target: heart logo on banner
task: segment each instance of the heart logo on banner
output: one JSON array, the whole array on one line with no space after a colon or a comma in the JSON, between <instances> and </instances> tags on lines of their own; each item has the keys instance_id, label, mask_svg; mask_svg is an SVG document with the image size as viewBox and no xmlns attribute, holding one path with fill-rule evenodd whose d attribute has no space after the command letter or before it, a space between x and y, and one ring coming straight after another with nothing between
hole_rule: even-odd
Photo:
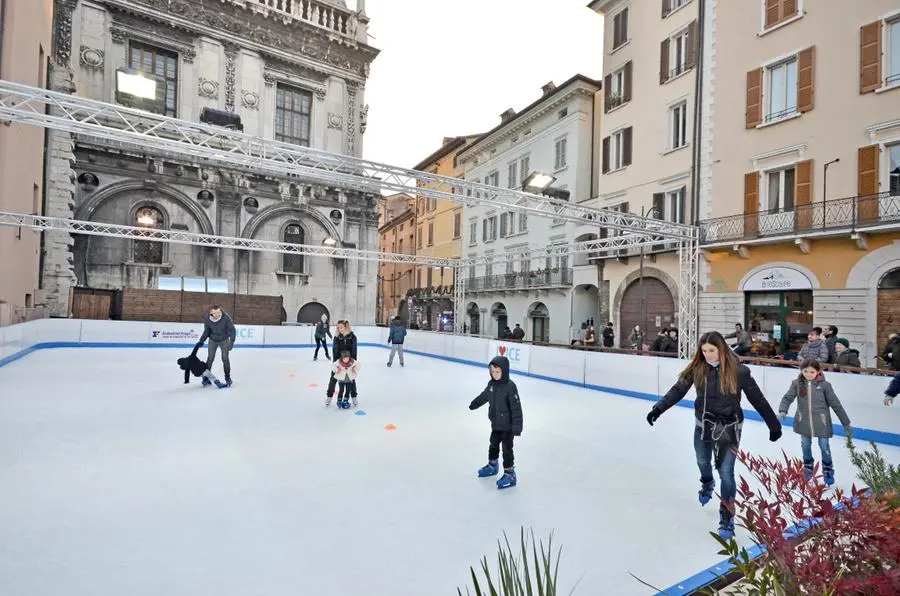
<instances>
[{"instance_id":1,"label":"heart logo on banner","mask_svg":"<svg viewBox=\"0 0 900 596\"><path fill-rule=\"evenodd\" d=\"M499 353L501 357L505 356L505 354L507 350L506 346L501 346L503 345L499 346Z\"/></svg>"}]
</instances>

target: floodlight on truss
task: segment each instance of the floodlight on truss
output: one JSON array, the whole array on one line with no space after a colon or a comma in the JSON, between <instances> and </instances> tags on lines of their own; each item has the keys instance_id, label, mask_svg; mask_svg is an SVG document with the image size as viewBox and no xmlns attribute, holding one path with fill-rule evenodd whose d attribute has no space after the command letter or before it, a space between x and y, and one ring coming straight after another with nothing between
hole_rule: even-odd
<instances>
[{"instance_id":1,"label":"floodlight on truss","mask_svg":"<svg viewBox=\"0 0 900 596\"><path fill-rule=\"evenodd\" d=\"M694 227L555 199L548 197L375 162L345 155L335 154L250 135L202 123L190 122L63 93L36 88L0 80L0 121L40 126L115 143L125 144L145 152L157 152L171 159L182 160L186 159L284 177L299 177L316 183L371 193L392 192L412 192L423 197L496 207L506 210L638 234L642 233L674 240L693 237ZM440 190L434 186L442 186L452 190Z\"/></svg>"}]
</instances>

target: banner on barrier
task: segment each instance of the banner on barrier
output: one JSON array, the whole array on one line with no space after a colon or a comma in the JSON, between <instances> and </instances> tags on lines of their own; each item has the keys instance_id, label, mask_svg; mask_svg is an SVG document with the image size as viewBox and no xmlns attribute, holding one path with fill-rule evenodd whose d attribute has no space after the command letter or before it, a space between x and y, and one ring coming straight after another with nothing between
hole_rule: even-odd
<instances>
[{"instance_id":1,"label":"banner on barrier","mask_svg":"<svg viewBox=\"0 0 900 596\"><path fill-rule=\"evenodd\" d=\"M236 325L236 344L264 344L265 327L261 326L256 326Z\"/></svg>"},{"instance_id":2,"label":"banner on barrier","mask_svg":"<svg viewBox=\"0 0 900 596\"><path fill-rule=\"evenodd\" d=\"M167 324L154 324L150 326L149 339L149 343L196 343L199 339L203 330L202 323L197 325L183 324L179 325Z\"/></svg>"},{"instance_id":3,"label":"banner on barrier","mask_svg":"<svg viewBox=\"0 0 900 596\"><path fill-rule=\"evenodd\" d=\"M520 372L529 372L529 355L530 346L526 344L493 340L490 343L490 350L489 359L499 356L503 356L509 359L511 369Z\"/></svg>"}]
</instances>

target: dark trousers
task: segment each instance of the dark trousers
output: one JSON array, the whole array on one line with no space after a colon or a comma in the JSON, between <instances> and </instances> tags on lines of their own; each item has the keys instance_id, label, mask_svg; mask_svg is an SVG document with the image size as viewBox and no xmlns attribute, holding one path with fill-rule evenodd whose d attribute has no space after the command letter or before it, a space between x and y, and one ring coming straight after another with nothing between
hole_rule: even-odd
<instances>
[{"instance_id":1,"label":"dark trousers","mask_svg":"<svg viewBox=\"0 0 900 596\"><path fill-rule=\"evenodd\" d=\"M489 461L496 461L500 453L500 447L502 443L503 455L503 468L512 468L514 465L514 454L513 450L514 434L510 431L504 431L492 430L490 437L488 456Z\"/></svg>"},{"instance_id":2,"label":"dark trousers","mask_svg":"<svg viewBox=\"0 0 900 596\"><path fill-rule=\"evenodd\" d=\"M223 367L226 378L230 377L231 368L229 354L232 348L231 341L227 339L221 342L210 339L208 349L208 355L206 363L207 369L212 370L212 364L214 363L217 350L221 348Z\"/></svg>"},{"instance_id":3,"label":"dark trousers","mask_svg":"<svg viewBox=\"0 0 900 596\"><path fill-rule=\"evenodd\" d=\"M356 385L356 381L350 381L346 382L339 382L338 395L337 397L339 401L343 398L352 397L357 397Z\"/></svg>"},{"instance_id":4,"label":"dark trousers","mask_svg":"<svg viewBox=\"0 0 900 596\"><path fill-rule=\"evenodd\" d=\"M334 395L336 386L339 384L333 373L332 372L329 382L326 394L328 397L332 397ZM357 395L357 389L356 380L349 382L352 386L350 395L355 396Z\"/></svg>"},{"instance_id":5,"label":"dark trousers","mask_svg":"<svg viewBox=\"0 0 900 596\"><path fill-rule=\"evenodd\" d=\"M330 358L328 348L327 341L325 337L320 338L316 336L315 340L316 342L316 346L314 355L314 359L318 358L320 348L323 348L325 353L326 358Z\"/></svg>"}]
</instances>

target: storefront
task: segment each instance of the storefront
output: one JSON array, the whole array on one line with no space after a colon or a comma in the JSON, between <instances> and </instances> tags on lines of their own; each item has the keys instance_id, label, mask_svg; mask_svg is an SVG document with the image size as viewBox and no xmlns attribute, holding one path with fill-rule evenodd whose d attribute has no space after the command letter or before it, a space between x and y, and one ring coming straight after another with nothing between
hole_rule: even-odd
<instances>
[{"instance_id":1,"label":"storefront","mask_svg":"<svg viewBox=\"0 0 900 596\"><path fill-rule=\"evenodd\" d=\"M813 326L814 307L813 300L813 285L807 276L799 270L788 267L778 266L763 269L750 276L743 284L745 296L745 324L753 339L753 354L764 357L784 356L792 360L807 340L807 334Z\"/></svg>"}]
</instances>

